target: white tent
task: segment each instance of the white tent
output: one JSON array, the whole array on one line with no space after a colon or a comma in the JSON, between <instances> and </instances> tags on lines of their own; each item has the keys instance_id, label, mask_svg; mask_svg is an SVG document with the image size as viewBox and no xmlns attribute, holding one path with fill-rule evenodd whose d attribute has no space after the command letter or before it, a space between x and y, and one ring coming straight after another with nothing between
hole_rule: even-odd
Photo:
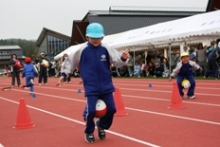
<instances>
[{"instance_id":1,"label":"white tent","mask_svg":"<svg viewBox=\"0 0 220 147\"><path fill-rule=\"evenodd\" d=\"M122 32L120 33L114 34L105 36L102 41L104 43L108 43L106 44L110 45L116 41L114 40L116 40L126 33L127 32Z\"/></svg>"},{"instance_id":2,"label":"white tent","mask_svg":"<svg viewBox=\"0 0 220 147\"><path fill-rule=\"evenodd\" d=\"M196 15L189 17L176 20L157 24L155 25L150 26L132 30L126 32L119 38L113 43L111 45L117 49L131 47L135 46L135 49L151 46L153 45L155 46L159 45L158 46L170 43L191 42L200 40L204 39L209 40L213 40L219 37L220 37L220 11L212 11L214 12L205 13Z\"/></svg>"},{"instance_id":3,"label":"white tent","mask_svg":"<svg viewBox=\"0 0 220 147\"><path fill-rule=\"evenodd\" d=\"M112 34L114 35L108 35L103 38L102 42L107 44L110 45L117 39L122 36L125 32L121 32L123 33ZM71 52L73 50L80 47L82 44L77 44L79 45L75 45L71 46L54 57L55 60L57 60L62 57L64 53L68 53L67 54Z\"/></svg>"},{"instance_id":4,"label":"white tent","mask_svg":"<svg viewBox=\"0 0 220 147\"><path fill-rule=\"evenodd\" d=\"M189 42L205 40L214 40L220 37L220 10L216 11L206 13L199 14L184 18L167 22L157 24L150 26L132 30L116 34L110 35L104 37L103 41L113 47L119 50L130 47L130 50L145 49L152 46L158 46L158 47L170 44L176 45L182 42ZM56 56L55 55L55 59L60 58L64 53L68 53L72 50L79 47L81 44L78 45L75 45L70 47Z\"/></svg>"},{"instance_id":5,"label":"white tent","mask_svg":"<svg viewBox=\"0 0 220 147\"><path fill-rule=\"evenodd\" d=\"M58 60L60 58L66 53L68 54L73 50L80 47L82 44L77 44L79 45L75 45L71 46L65 50L54 57L55 60Z\"/></svg>"}]
</instances>

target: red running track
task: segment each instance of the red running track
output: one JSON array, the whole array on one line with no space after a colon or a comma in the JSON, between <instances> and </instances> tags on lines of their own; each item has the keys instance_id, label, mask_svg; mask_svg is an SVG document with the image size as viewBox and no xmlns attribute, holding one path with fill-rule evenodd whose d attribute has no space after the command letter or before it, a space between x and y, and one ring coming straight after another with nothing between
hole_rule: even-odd
<instances>
[{"instance_id":1,"label":"red running track","mask_svg":"<svg viewBox=\"0 0 220 147\"><path fill-rule=\"evenodd\" d=\"M84 141L84 124L82 116L82 112L85 106L85 99L83 94L77 94L78 89L84 91L82 85L78 85L79 79L72 79L72 83L59 87L54 86L58 79L54 78L49 78L49 85L35 86L35 90L38 98L34 99L30 97L28 89L24 89L14 88L9 91L1 91L0 98L0 144L6 147L12 147L16 146L29 147L42 146L40 147L57 146L77 146L81 147L94 145L97 147L101 146L128 147L154 146L173 147L201 147L218 146L220 143L219 134L220 136L220 102L219 81L211 80L197 80L196 99L192 100L184 99L183 104L187 107L184 109L172 110L166 109L169 105L171 96L172 84L166 80L158 79L113 79L115 86L119 87L121 91L126 110L129 115L121 117L115 117L113 124L107 134L106 140L102 141L99 140L96 133L96 142L90 145ZM28 108L31 119L36 126L32 128L18 130L12 128L15 122L20 98L24 98ZM0 88L10 85L10 78L0 78ZM152 88L148 88L148 84L152 84Z\"/></svg>"}]
</instances>

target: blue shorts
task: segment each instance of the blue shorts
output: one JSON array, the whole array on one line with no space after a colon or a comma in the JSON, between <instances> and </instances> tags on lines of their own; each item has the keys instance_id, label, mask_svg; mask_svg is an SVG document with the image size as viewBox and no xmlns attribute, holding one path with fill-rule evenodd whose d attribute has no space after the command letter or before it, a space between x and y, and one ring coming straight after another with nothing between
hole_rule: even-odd
<instances>
[{"instance_id":1,"label":"blue shorts","mask_svg":"<svg viewBox=\"0 0 220 147\"><path fill-rule=\"evenodd\" d=\"M61 76L64 77L65 80L67 77L68 76L64 73L61 73Z\"/></svg>"}]
</instances>

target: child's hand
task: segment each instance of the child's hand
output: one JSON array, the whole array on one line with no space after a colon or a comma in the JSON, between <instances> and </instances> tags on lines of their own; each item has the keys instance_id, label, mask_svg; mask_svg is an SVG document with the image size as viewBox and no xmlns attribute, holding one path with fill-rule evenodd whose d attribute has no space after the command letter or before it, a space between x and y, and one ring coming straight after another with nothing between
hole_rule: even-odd
<instances>
[{"instance_id":1,"label":"child's hand","mask_svg":"<svg viewBox=\"0 0 220 147\"><path fill-rule=\"evenodd\" d=\"M122 58L125 59L129 58L130 56L129 52L127 51L129 50L126 50L122 52Z\"/></svg>"},{"instance_id":2,"label":"child's hand","mask_svg":"<svg viewBox=\"0 0 220 147\"><path fill-rule=\"evenodd\" d=\"M202 67L199 68L201 72L203 69Z\"/></svg>"}]
</instances>

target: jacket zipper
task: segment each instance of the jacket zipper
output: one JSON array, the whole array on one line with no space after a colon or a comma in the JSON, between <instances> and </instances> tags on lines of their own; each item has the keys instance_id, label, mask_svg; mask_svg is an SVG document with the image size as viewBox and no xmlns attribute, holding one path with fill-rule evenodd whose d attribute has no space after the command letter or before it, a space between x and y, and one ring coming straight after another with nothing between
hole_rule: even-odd
<instances>
[{"instance_id":1,"label":"jacket zipper","mask_svg":"<svg viewBox=\"0 0 220 147\"><path fill-rule=\"evenodd\" d=\"M102 92L100 81L100 77L99 79L100 75L98 71L99 71L99 64L98 66L99 61L97 61L96 68L97 71L96 71L98 75L97 79L98 77L98 89L99 93L103 93ZM100 59L99 58L97 54L97 49L95 48L94 47L96 60Z\"/></svg>"}]
</instances>

